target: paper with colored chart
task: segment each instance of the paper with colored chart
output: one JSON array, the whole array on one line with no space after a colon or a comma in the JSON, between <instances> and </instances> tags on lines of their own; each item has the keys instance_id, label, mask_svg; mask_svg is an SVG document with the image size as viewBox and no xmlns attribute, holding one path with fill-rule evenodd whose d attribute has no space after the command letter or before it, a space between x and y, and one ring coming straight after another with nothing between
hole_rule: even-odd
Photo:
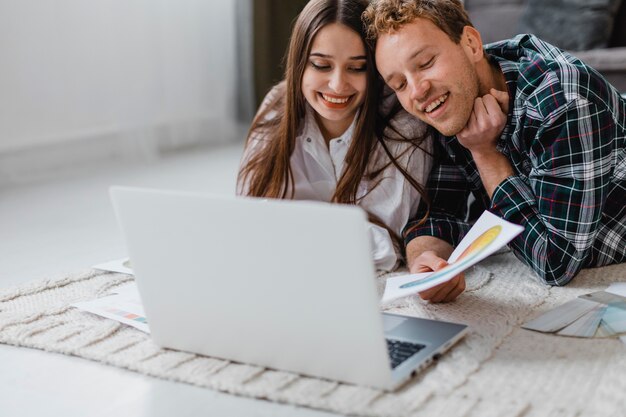
<instances>
[{"instance_id":1,"label":"paper with colored chart","mask_svg":"<svg viewBox=\"0 0 626 417\"><path fill-rule=\"evenodd\" d=\"M129 325L147 333L150 333L143 307L136 284L133 282L124 285L115 290L113 294L97 299L71 304L75 307L81 310L123 323Z\"/></svg>"},{"instance_id":2,"label":"paper with colored chart","mask_svg":"<svg viewBox=\"0 0 626 417\"><path fill-rule=\"evenodd\" d=\"M485 211L470 230L451 255L448 260L449 265L437 271L391 277L387 280L382 302L385 303L400 298L418 293L450 280L455 276L489 256L508 243L516 236L523 231L523 227L508 222L489 212Z\"/></svg>"}]
</instances>

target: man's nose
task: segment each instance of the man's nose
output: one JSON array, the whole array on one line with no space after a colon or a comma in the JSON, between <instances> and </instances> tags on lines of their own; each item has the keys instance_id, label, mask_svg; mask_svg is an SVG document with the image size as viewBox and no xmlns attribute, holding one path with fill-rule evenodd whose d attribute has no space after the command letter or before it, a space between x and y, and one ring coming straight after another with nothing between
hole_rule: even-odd
<instances>
[{"instance_id":1,"label":"man's nose","mask_svg":"<svg viewBox=\"0 0 626 417\"><path fill-rule=\"evenodd\" d=\"M425 100L431 87L429 80L419 79L413 79L410 83L411 91L410 96L411 100L421 102Z\"/></svg>"}]
</instances>

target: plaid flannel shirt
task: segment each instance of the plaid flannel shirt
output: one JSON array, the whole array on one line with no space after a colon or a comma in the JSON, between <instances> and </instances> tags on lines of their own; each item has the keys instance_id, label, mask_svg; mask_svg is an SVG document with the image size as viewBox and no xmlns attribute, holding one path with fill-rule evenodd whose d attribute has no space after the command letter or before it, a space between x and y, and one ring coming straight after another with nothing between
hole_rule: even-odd
<instances>
[{"instance_id":1,"label":"plaid flannel shirt","mask_svg":"<svg viewBox=\"0 0 626 417\"><path fill-rule=\"evenodd\" d=\"M498 185L491 199L487 195L470 152L460 145L456 137L435 136L440 150L427 185L432 204L429 220L421 226L415 221L409 223L404 230L405 243L422 235L438 237L456 246L469 228L467 199L471 191L476 200L498 216L524 227L524 231L508 245L513 252L536 272L544 282L553 285L565 285L584 267L597 266L626 261L626 151L625 147L626 103L615 89L595 71L573 56L530 35L520 35L513 39L486 45L485 53L498 64L505 76L511 101L507 124L498 142L498 148L511 162L514 174Z\"/></svg>"}]
</instances>

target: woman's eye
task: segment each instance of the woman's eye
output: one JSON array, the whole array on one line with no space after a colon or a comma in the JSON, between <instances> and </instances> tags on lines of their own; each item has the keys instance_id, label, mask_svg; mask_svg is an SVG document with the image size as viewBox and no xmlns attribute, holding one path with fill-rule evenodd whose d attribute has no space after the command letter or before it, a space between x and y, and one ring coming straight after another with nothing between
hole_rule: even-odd
<instances>
[{"instance_id":1,"label":"woman's eye","mask_svg":"<svg viewBox=\"0 0 626 417\"><path fill-rule=\"evenodd\" d=\"M365 72L367 68L367 66L365 65L360 65L362 66L357 66L349 68L350 71L357 72Z\"/></svg>"},{"instance_id":2,"label":"woman's eye","mask_svg":"<svg viewBox=\"0 0 626 417\"><path fill-rule=\"evenodd\" d=\"M321 71L330 69L330 66L326 64L316 63L311 61L310 63L313 68Z\"/></svg>"}]
</instances>

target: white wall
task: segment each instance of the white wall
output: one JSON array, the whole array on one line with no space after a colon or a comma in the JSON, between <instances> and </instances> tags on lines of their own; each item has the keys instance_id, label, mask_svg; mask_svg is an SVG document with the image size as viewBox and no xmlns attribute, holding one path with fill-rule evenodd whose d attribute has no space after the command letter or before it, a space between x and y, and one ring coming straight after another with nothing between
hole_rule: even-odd
<instances>
[{"instance_id":1,"label":"white wall","mask_svg":"<svg viewBox=\"0 0 626 417\"><path fill-rule=\"evenodd\" d=\"M224 136L234 135L235 111L235 0L0 0L0 155L14 154L56 144L98 140L101 151L103 141L127 141L152 135L171 136L161 139L175 141L176 132L193 132L189 141L224 141Z\"/></svg>"}]
</instances>

